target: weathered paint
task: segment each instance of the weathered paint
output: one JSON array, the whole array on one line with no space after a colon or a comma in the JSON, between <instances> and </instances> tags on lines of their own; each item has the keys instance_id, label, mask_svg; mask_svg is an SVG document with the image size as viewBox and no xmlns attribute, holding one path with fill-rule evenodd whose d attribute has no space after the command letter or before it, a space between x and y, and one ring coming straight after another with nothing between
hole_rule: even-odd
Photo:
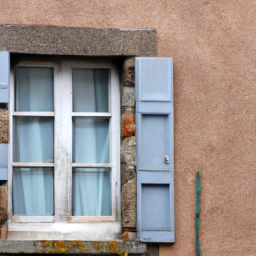
<instances>
[{"instance_id":1,"label":"weathered paint","mask_svg":"<svg viewBox=\"0 0 256 256\"><path fill-rule=\"evenodd\" d=\"M136 91L135 95L136 103L136 160L137 182L137 235L142 242L151 243L167 243L174 242L175 237L174 222L174 151L173 143L174 141L173 118L173 62L172 58L146 58L140 57L135 59L135 77ZM154 207L151 206L154 201ZM167 157L170 160L166 161Z\"/></svg>"},{"instance_id":2,"label":"weathered paint","mask_svg":"<svg viewBox=\"0 0 256 256\"><path fill-rule=\"evenodd\" d=\"M197 171L196 189L196 215L195 219L196 237L196 254L197 256L201 256L200 242L199 233L199 227L200 207L200 197L201 191L200 174L198 169Z\"/></svg>"}]
</instances>

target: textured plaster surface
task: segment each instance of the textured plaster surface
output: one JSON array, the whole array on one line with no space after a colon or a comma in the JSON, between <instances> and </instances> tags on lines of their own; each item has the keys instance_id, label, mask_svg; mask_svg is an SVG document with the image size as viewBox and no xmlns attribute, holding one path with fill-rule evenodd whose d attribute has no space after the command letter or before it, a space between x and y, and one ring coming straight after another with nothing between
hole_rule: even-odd
<instances>
[{"instance_id":1,"label":"textured plaster surface","mask_svg":"<svg viewBox=\"0 0 256 256\"><path fill-rule=\"evenodd\" d=\"M195 230L194 226L195 208L195 191L196 169L200 169L202 186L201 203L200 235L202 254L208 256L239 255L256 255L256 206L256 94L256 49L255 44L256 2L252 0L225 0L163 0L159 1L151 0L96 0L92 1L86 0L36 0L1 0L0 24L36 24L81 27L116 28L156 28L158 37L158 56L169 56L174 58L175 144L175 212L176 242L172 245L160 245L160 256L195 255Z\"/></svg>"}]
</instances>

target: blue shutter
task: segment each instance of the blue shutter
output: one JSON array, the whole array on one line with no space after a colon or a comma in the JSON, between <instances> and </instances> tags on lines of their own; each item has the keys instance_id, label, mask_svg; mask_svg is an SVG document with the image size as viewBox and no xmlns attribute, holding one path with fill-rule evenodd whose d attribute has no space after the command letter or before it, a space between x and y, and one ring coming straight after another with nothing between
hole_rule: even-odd
<instances>
[{"instance_id":1,"label":"blue shutter","mask_svg":"<svg viewBox=\"0 0 256 256\"><path fill-rule=\"evenodd\" d=\"M9 86L10 66L10 52L0 51L0 103L8 103L9 101ZM7 180L8 178L8 144L0 144L0 180Z\"/></svg>"},{"instance_id":2,"label":"blue shutter","mask_svg":"<svg viewBox=\"0 0 256 256\"><path fill-rule=\"evenodd\" d=\"M8 144L2 144L1 142L0 147L0 181L4 180L8 180Z\"/></svg>"},{"instance_id":3,"label":"blue shutter","mask_svg":"<svg viewBox=\"0 0 256 256\"><path fill-rule=\"evenodd\" d=\"M137 176L137 232L138 236L142 242L155 243L170 243L175 241L174 232L174 188L173 125L173 65L172 58L152 58L144 57L135 59L135 74L136 96L136 130L137 158L136 162Z\"/></svg>"},{"instance_id":4,"label":"blue shutter","mask_svg":"<svg viewBox=\"0 0 256 256\"><path fill-rule=\"evenodd\" d=\"M9 101L9 85L10 67L10 52L0 51L0 103L8 103Z\"/></svg>"}]
</instances>

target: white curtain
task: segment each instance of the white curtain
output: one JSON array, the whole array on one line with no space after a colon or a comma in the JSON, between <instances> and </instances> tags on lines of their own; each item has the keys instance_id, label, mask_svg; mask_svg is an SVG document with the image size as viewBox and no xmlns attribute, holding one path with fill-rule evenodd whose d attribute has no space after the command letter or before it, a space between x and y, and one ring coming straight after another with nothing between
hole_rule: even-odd
<instances>
[{"instance_id":1,"label":"white curtain","mask_svg":"<svg viewBox=\"0 0 256 256\"><path fill-rule=\"evenodd\" d=\"M53 168L13 168L13 213L19 215L53 215ZM38 163L53 162L53 117L15 117L14 124L14 162L33 162ZM16 111L53 111L53 72L51 68L16 68L15 87Z\"/></svg>"},{"instance_id":2,"label":"white curtain","mask_svg":"<svg viewBox=\"0 0 256 256\"><path fill-rule=\"evenodd\" d=\"M107 216L111 215L111 193L110 180L109 169L105 168L98 169L90 168L74 168L73 171L73 216Z\"/></svg>"},{"instance_id":3,"label":"white curtain","mask_svg":"<svg viewBox=\"0 0 256 256\"><path fill-rule=\"evenodd\" d=\"M53 168L13 168L13 215L53 215Z\"/></svg>"},{"instance_id":4,"label":"white curtain","mask_svg":"<svg viewBox=\"0 0 256 256\"><path fill-rule=\"evenodd\" d=\"M15 104L16 102L15 111L54 111L53 104L53 68L34 68L20 67L15 69Z\"/></svg>"},{"instance_id":5,"label":"white curtain","mask_svg":"<svg viewBox=\"0 0 256 256\"><path fill-rule=\"evenodd\" d=\"M73 106L73 112L108 112L108 70L94 70L86 69L88 70L82 69L74 69L72 75L72 84Z\"/></svg>"},{"instance_id":6,"label":"white curtain","mask_svg":"<svg viewBox=\"0 0 256 256\"><path fill-rule=\"evenodd\" d=\"M78 216L107 216L111 215L111 197L110 174L108 168L97 169L95 168L88 169L82 168L73 168L73 215ZM109 119L86 118L78 117L73 119L73 163L110 163L109 148ZM78 69L73 71L73 112L108 112L108 70L84 70Z\"/></svg>"}]
</instances>

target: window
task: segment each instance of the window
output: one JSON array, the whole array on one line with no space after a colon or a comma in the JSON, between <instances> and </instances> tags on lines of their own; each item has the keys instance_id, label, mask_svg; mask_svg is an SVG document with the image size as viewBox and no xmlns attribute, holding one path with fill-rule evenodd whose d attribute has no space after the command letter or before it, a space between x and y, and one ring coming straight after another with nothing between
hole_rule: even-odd
<instances>
[{"instance_id":1,"label":"window","mask_svg":"<svg viewBox=\"0 0 256 256\"><path fill-rule=\"evenodd\" d=\"M36 61L28 60L21 61L11 70L10 105L10 138L11 146L10 151L9 186L9 231L13 231L9 239L18 239L20 232L27 232L27 239L35 239L31 232L35 231L37 239L89 239L91 233L100 232L103 238L97 237L97 239L107 239L103 231L111 229L108 238L121 230L120 217L120 152L119 148L120 128L119 113L120 109L118 73L111 61L57 59ZM63 230L58 229L60 223ZM79 229L75 223L80 223ZM21 222L27 224L22 226Z\"/></svg>"}]
</instances>

